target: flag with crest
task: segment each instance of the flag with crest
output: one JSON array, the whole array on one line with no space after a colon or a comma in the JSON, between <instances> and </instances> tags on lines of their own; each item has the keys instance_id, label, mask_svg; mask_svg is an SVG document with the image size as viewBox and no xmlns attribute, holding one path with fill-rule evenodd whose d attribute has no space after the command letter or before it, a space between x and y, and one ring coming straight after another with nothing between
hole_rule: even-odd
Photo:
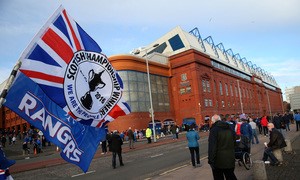
<instances>
[{"instance_id":1,"label":"flag with crest","mask_svg":"<svg viewBox=\"0 0 300 180\"><path fill-rule=\"evenodd\" d=\"M44 135L55 144L62 148L61 156L67 161L78 165L86 172L99 143L105 136L105 125L120 116L125 115L130 113L130 108L126 102L122 99L123 85L122 80L98 45L68 14L61 5L37 34L22 54L20 58L21 65L18 71L16 78L8 92L4 105L14 111L31 124L43 131Z\"/></svg>"}]
</instances>

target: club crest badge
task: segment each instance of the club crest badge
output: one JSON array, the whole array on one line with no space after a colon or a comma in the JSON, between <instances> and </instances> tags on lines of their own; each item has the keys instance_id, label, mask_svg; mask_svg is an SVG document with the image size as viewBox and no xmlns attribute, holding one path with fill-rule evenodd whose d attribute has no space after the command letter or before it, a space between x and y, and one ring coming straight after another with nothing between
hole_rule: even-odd
<instances>
[{"instance_id":1,"label":"club crest badge","mask_svg":"<svg viewBox=\"0 0 300 180\"><path fill-rule=\"evenodd\" d=\"M121 86L119 82L119 78L112 66L106 57L102 54L94 52L82 51L77 51L74 55L67 68L66 68L64 84L64 95L69 109L77 118L85 120L94 119L103 119L112 108L117 104L121 97Z\"/></svg>"}]
</instances>

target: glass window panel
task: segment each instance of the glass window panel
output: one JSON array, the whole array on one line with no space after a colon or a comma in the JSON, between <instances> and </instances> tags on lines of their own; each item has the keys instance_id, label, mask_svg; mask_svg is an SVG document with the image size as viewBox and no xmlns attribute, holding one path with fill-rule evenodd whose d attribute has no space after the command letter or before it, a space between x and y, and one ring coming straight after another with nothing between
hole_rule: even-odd
<instances>
[{"instance_id":1,"label":"glass window panel","mask_svg":"<svg viewBox=\"0 0 300 180\"><path fill-rule=\"evenodd\" d=\"M149 93L145 93L145 101L150 101L150 97Z\"/></svg>"},{"instance_id":2,"label":"glass window panel","mask_svg":"<svg viewBox=\"0 0 300 180\"><path fill-rule=\"evenodd\" d=\"M138 96L139 102L143 102L146 101L145 96L145 92L138 92Z\"/></svg>"},{"instance_id":3,"label":"glass window panel","mask_svg":"<svg viewBox=\"0 0 300 180\"><path fill-rule=\"evenodd\" d=\"M212 100L209 100L209 106L213 107L211 106L214 106L212 104Z\"/></svg>"},{"instance_id":4,"label":"glass window panel","mask_svg":"<svg viewBox=\"0 0 300 180\"><path fill-rule=\"evenodd\" d=\"M158 102L158 94L156 93L152 93L152 101L155 102L153 101Z\"/></svg>"},{"instance_id":5,"label":"glass window panel","mask_svg":"<svg viewBox=\"0 0 300 180\"><path fill-rule=\"evenodd\" d=\"M204 101L205 107L209 106L208 105L208 100L206 98Z\"/></svg>"},{"instance_id":6,"label":"glass window panel","mask_svg":"<svg viewBox=\"0 0 300 180\"><path fill-rule=\"evenodd\" d=\"M135 71L128 71L128 77L130 81L137 81L137 76Z\"/></svg>"},{"instance_id":7,"label":"glass window panel","mask_svg":"<svg viewBox=\"0 0 300 180\"><path fill-rule=\"evenodd\" d=\"M139 102L139 111L142 112L148 112L149 109L147 108L146 103L147 102Z\"/></svg>"},{"instance_id":8,"label":"glass window panel","mask_svg":"<svg viewBox=\"0 0 300 180\"><path fill-rule=\"evenodd\" d=\"M129 93L128 91L123 91L122 97L123 97L125 101L129 101L130 100Z\"/></svg>"},{"instance_id":9,"label":"glass window panel","mask_svg":"<svg viewBox=\"0 0 300 180\"><path fill-rule=\"evenodd\" d=\"M203 92L206 92L206 80L202 80L202 84Z\"/></svg>"},{"instance_id":10,"label":"glass window panel","mask_svg":"<svg viewBox=\"0 0 300 180\"><path fill-rule=\"evenodd\" d=\"M158 94L158 101L159 103L163 103L164 102L164 98L163 94Z\"/></svg>"},{"instance_id":11,"label":"glass window panel","mask_svg":"<svg viewBox=\"0 0 300 180\"><path fill-rule=\"evenodd\" d=\"M220 95L223 95L222 84L220 81L219 85Z\"/></svg>"},{"instance_id":12,"label":"glass window panel","mask_svg":"<svg viewBox=\"0 0 300 180\"><path fill-rule=\"evenodd\" d=\"M149 87L147 82L145 83L144 84L144 90L145 92L149 92Z\"/></svg>"},{"instance_id":13,"label":"glass window panel","mask_svg":"<svg viewBox=\"0 0 300 180\"><path fill-rule=\"evenodd\" d=\"M169 96L168 95L164 95L164 103L168 103L169 105Z\"/></svg>"},{"instance_id":14,"label":"glass window panel","mask_svg":"<svg viewBox=\"0 0 300 180\"><path fill-rule=\"evenodd\" d=\"M163 90L164 94L168 94L168 85L163 85Z\"/></svg>"},{"instance_id":15,"label":"glass window panel","mask_svg":"<svg viewBox=\"0 0 300 180\"><path fill-rule=\"evenodd\" d=\"M210 89L210 82L207 80L206 82L207 92L208 92L212 91Z\"/></svg>"},{"instance_id":16,"label":"glass window panel","mask_svg":"<svg viewBox=\"0 0 300 180\"><path fill-rule=\"evenodd\" d=\"M130 94L130 100L133 101L138 101L138 93L134 91L131 91Z\"/></svg>"},{"instance_id":17,"label":"glass window panel","mask_svg":"<svg viewBox=\"0 0 300 180\"><path fill-rule=\"evenodd\" d=\"M157 84L163 84L162 81L162 77L161 76L157 76L156 78Z\"/></svg>"},{"instance_id":18,"label":"glass window panel","mask_svg":"<svg viewBox=\"0 0 300 180\"><path fill-rule=\"evenodd\" d=\"M161 84L157 84L157 92L163 94L164 93L163 89L163 85Z\"/></svg>"},{"instance_id":19,"label":"glass window panel","mask_svg":"<svg viewBox=\"0 0 300 180\"><path fill-rule=\"evenodd\" d=\"M137 82L131 81L130 80L129 86L129 90L132 91L137 91Z\"/></svg>"},{"instance_id":20,"label":"glass window panel","mask_svg":"<svg viewBox=\"0 0 300 180\"><path fill-rule=\"evenodd\" d=\"M145 73L144 73L140 76L143 76L144 80L144 82L148 82L147 74Z\"/></svg>"},{"instance_id":21,"label":"glass window panel","mask_svg":"<svg viewBox=\"0 0 300 180\"><path fill-rule=\"evenodd\" d=\"M145 81L144 76L145 73L141 73L137 72L137 80L140 82L144 82Z\"/></svg>"},{"instance_id":22,"label":"glass window panel","mask_svg":"<svg viewBox=\"0 0 300 180\"><path fill-rule=\"evenodd\" d=\"M150 81L152 82L156 82L156 76L154 75L150 75Z\"/></svg>"},{"instance_id":23,"label":"glass window panel","mask_svg":"<svg viewBox=\"0 0 300 180\"><path fill-rule=\"evenodd\" d=\"M167 85L168 83L168 78L162 77L162 84Z\"/></svg>"},{"instance_id":24,"label":"glass window panel","mask_svg":"<svg viewBox=\"0 0 300 180\"><path fill-rule=\"evenodd\" d=\"M118 71L118 73L122 79L124 82L124 80L128 80L127 71Z\"/></svg>"},{"instance_id":25,"label":"glass window panel","mask_svg":"<svg viewBox=\"0 0 300 180\"><path fill-rule=\"evenodd\" d=\"M138 89L137 90L141 92L145 92L145 88L144 90L145 87L143 82L138 82Z\"/></svg>"},{"instance_id":26,"label":"glass window panel","mask_svg":"<svg viewBox=\"0 0 300 180\"><path fill-rule=\"evenodd\" d=\"M157 91L157 87L156 83L152 82L151 83L151 91L152 93L156 93Z\"/></svg>"},{"instance_id":27,"label":"glass window panel","mask_svg":"<svg viewBox=\"0 0 300 180\"><path fill-rule=\"evenodd\" d=\"M128 90L129 81L125 80L123 80L123 89L124 91L128 91L129 89Z\"/></svg>"},{"instance_id":28,"label":"glass window panel","mask_svg":"<svg viewBox=\"0 0 300 180\"><path fill-rule=\"evenodd\" d=\"M129 105L130 103L130 107L132 112L138 112L138 102L136 101L134 102L130 102Z\"/></svg>"}]
</instances>

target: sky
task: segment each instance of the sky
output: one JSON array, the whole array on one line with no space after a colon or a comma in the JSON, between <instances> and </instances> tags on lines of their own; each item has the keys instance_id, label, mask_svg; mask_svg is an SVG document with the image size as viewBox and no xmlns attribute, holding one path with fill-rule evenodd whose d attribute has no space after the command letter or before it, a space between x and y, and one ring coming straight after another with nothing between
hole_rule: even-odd
<instances>
[{"instance_id":1,"label":"sky","mask_svg":"<svg viewBox=\"0 0 300 180\"><path fill-rule=\"evenodd\" d=\"M112 55L128 53L136 48L148 45L178 26L187 31L197 27L203 39L211 35L215 44L222 43L227 50L231 48L234 53L238 53L249 61L273 75L283 93L285 88L300 85L300 15L299 10L300 0L203 0L114 0L25 0L0 0L0 84L7 78L23 51L35 35L59 6L62 5L73 19L97 42L108 57Z\"/></svg>"}]
</instances>

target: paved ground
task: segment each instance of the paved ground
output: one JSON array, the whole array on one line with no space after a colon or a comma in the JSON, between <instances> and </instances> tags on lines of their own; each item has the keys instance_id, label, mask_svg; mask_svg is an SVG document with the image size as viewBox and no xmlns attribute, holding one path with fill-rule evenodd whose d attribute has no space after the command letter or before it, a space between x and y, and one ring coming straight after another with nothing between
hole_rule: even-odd
<instances>
[{"instance_id":1,"label":"paved ground","mask_svg":"<svg viewBox=\"0 0 300 180\"><path fill-rule=\"evenodd\" d=\"M14 159L18 162L10 168L11 174L24 171L32 169L36 169L53 165L67 163L60 157L59 152L56 151L56 145L48 146L43 149L44 152L36 155L32 154L26 155L27 156L22 155L22 148L20 140L16 145L7 146L4 150L6 154L9 159ZM283 153L284 163L281 167L266 166L266 168L268 179L287 179L291 180L295 179L299 179L300 171L300 135L300 131L296 132L295 129L295 125L291 126L292 131L286 133L286 139L290 139L292 143L293 150L292 154ZM151 178L153 179L161 179L165 180L172 179L192 179L199 178L208 180L213 179L210 167L207 163L207 157L201 159L202 167L193 168L192 164L187 164L183 166L173 169L163 173L156 177ZM264 147L263 142L268 142L268 138L263 136L259 136L260 144L256 144L252 146L251 152L252 156L252 160L261 160ZM253 170L247 170L242 166L236 165L235 174L239 180L249 180L253 179ZM166 138L164 139L159 139L157 143L152 143L152 146L159 146L159 145L172 142L171 138ZM98 150L94 158L99 158L101 156L101 151ZM138 142L136 145L136 150L144 147L142 142L139 146ZM201 132L200 136L203 137L208 135L208 133ZM185 141L185 137L183 135L180 137L180 141ZM127 146L124 146L124 152L129 150Z\"/></svg>"},{"instance_id":2,"label":"paved ground","mask_svg":"<svg viewBox=\"0 0 300 180\"><path fill-rule=\"evenodd\" d=\"M266 168L267 176L269 180L281 180L285 179L294 180L299 179L300 173L300 166L299 162L300 158L300 131L296 132L293 125L292 127L292 131L286 133L286 139L290 139L292 143L293 154L289 154L283 153L284 165L279 167L269 166L270 165L265 166ZM171 180L176 179L180 180L187 179L193 179L198 178L208 180L213 180L211 169L207 162L207 158L201 159L202 167L195 168L190 164L169 171L162 174L159 177L151 178L157 180ZM262 159L263 152L264 148L263 142L269 142L268 138L263 136L259 136L260 144L256 144L252 146L251 152L251 156L253 161ZM253 169L247 170L242 166L236 164L235 173L239 180L253 180Z\"/></svg>"}]
</instances>

